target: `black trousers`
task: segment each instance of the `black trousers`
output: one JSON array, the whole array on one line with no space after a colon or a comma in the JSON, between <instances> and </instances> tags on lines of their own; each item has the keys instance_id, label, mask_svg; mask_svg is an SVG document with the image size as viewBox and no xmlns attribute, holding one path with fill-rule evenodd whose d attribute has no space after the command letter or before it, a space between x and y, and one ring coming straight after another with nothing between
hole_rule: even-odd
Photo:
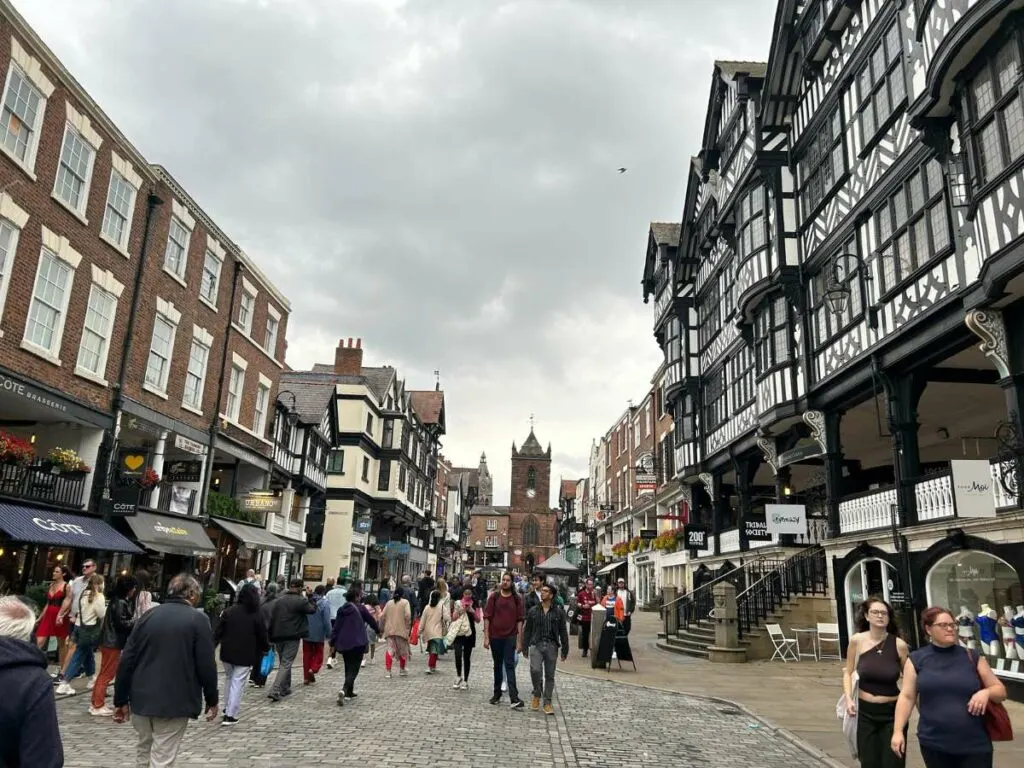
<instances>
[{"instance_id":1,"label":"black trousers","mask_svg":"<svg viewBox=\"0 0 1024 768\"><path fill-rule=\"evenodd\" d=\"M457 637L454 642L453 647L457 676L468 682L470 672L471 658L473 650L473 646L469 637Z\"/></svg>"},{"instance_id":2,"label":"black trousers","mask_svg":"<svg viewBox=\"0 0 1024 768\"><path fill-rule=\"evenodd\" d=\"M630 632L631 628L631 616L625 616L621 624L623 634L628 636Z\"/></svg>"},{"instance_id":3,"label":"black trousers","mask_svg":"<svg viewBox=\"0 0 1024 768\"><path fill-rule=\"evenodd\" d=\"M898 756L892 751L890 744L892 738L896 703L879 703L860 700L858 704L857 738L858 758L861 768L903 768L906 758ZM906 736L906 727L903 732Z\"/></svg>"},{"instance_id":4,"label":"black trousers","mask_svg":"<svg viewBox=\"0 0 1024 768\"><path fill-rule=\"evenodd\" d=\"M579 638L578 643L579 649L585 652L589 651L590 647L590 643L591 621L581 621L579 627Z\"/></svg>"},{"instance_id":5,"label":"black trousers","mask_svg":"<svg viewBox=\"0 0 1024 768\"><path fill-rule=\"evenodd\" d=\"M933 750L922 745L920 748L926 768L993 768L993 752L978 753L963 755L953 755Z\"/></svg>"},{"instance_id":6,"label":"black trousers","mask_svg":"<svg viewBox=\"0 0 1024 768\"><path fill-rule=\"evenodd\" d=\"M366 647L361 647L340 652L344 663L344 686L343 690L346 695L352 695L354 692L354 683L359 673L363 657L366 651Z\"/></svg>"}]
</instances>

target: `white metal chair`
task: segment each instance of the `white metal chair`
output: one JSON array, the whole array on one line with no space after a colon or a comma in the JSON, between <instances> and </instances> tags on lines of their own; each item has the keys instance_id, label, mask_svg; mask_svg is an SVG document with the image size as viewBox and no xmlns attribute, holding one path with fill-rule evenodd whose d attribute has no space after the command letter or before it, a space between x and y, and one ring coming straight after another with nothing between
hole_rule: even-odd
<instances>
[{"instance_id":1,"label":"white metal chair","mask_svg":"<svg viewBox=\"0 0 1024 768\"><path fill-rule=\"evenodd\" d=\"M818 652L818 660L829 659L842 660L839 633L839 627L837 623L817 623L817 630ZM835 653L826 653L824 649L824 643L834 644L835 648Z\"/></svg>"},{"instance_id":2,"label":"white metal chair","mask_svg":"<svg viewBox=\"0 0 1024 768\"><path fill-rule=\"evenodd\" d=\"M797 642L796 638L786 638L780 624L767 624L766 628L773 643L775 651L771 659L773 662L777 657L786 663L790 660L800 661L796 654Z\"/></svg>"}]
</instances>

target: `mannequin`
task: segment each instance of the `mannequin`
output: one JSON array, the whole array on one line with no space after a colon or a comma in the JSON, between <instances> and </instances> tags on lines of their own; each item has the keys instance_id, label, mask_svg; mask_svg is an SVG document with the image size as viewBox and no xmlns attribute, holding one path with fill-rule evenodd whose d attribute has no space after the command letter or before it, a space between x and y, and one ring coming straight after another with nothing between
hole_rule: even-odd
<instances>
[{"instance_id":1,"label":"mannequin","mask_svg":"<svg viewBox=\"0 0 1024 768\"><path fill-rule=\"evenodd\" d=\"M1015 609L1015 614L1011 621L1011 623L1014 629L1017 647L1017 654L1018 658L1024 659L1024 605L1018 605Z\"/></svg>"},{"instance_id":2,"label":"mannequin","mask_svg":"<svg viewBox=\"0 0 1024 768\"><path fill-rule=\"evenodd\" d=\"M958 626L958 632L959 644L964 647L972 650L976 648L975 636L973 626L974 616L968 610L966 606L960 606L960 611L956 619Z\"/></svg>"},{"instance_id":3,"label":"mannequin","mask_svg":"<svg viewBox=\"0 0 1024 768\"><path fill-rule=\"evenodd\" d=\"M997 631L997 613L987 604L983 603L975 621L978 626L982 652L990 656L999 656L1001 645Z\"/></svg>"},{"instance_id":4,"label":"mannequin","mask_svg":"<svg viewBox=\"0 0 1024 768\"><path fill-rule=\"evenodd\" d=\"M999 620L1000 631L1004 653L1004 657L1009 660L1018 658L1014 627L1012 626L1013 614L1013 609L1009 606L1003 606L1003 615Z\"/></svg>"}]
</instances>

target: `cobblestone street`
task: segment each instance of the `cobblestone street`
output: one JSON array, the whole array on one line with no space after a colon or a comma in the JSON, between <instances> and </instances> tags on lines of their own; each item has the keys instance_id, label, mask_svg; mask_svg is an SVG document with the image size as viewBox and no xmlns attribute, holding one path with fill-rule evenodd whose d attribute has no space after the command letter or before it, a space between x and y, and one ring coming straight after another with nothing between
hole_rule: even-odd
<instances>
[{"instance_id":1,"label":"cobblestone street","mask_svg":"<svg viewBox=\"0 0 1024 768\"><path fill-rule=\"evenodd\" d=\"M239 724L229 729L204 721L190 726L177 766L360 766L415 766L568 768L575 766L674 767L678 765L775 768L823 765L815 757L747 715L711 700L565 675L559 678L556 699L557 716L510 711L505 699L502 706L488 705L490 658L477 652L474 688L469 691L451 691L451 663L442 663L440 675L424 676L420 662L408 678L385 679L381 664L364 668L357 683L358 700L339 709L334 702L341 682L341 669L323 673L314 687L297 687L292 697L271 705L262 691L247 689ZM80 695L58 702L67 768L122 768L134 757L135 729L87 715L85 696ZM527 667L520 664L518 682L528 692Z\"/></svg>"}]
</instances>

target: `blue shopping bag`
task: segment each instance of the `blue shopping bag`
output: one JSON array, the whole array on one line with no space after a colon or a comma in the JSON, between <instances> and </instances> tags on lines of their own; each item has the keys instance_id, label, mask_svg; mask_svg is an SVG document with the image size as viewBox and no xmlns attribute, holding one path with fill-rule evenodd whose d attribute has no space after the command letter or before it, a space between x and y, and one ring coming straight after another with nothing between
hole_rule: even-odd
<instances>
[{"instance_id":1,"label":"blue shopping bag","mask_svg":"<svg viewBox=\"0 0 1024 768\"><path fill-rule=\"evenodd\" d=\"M267 677L273 669L275 656L274 651L270 650L262 659L260 667L260 673L263 678Z\"/></svg>"}]
</instances>

